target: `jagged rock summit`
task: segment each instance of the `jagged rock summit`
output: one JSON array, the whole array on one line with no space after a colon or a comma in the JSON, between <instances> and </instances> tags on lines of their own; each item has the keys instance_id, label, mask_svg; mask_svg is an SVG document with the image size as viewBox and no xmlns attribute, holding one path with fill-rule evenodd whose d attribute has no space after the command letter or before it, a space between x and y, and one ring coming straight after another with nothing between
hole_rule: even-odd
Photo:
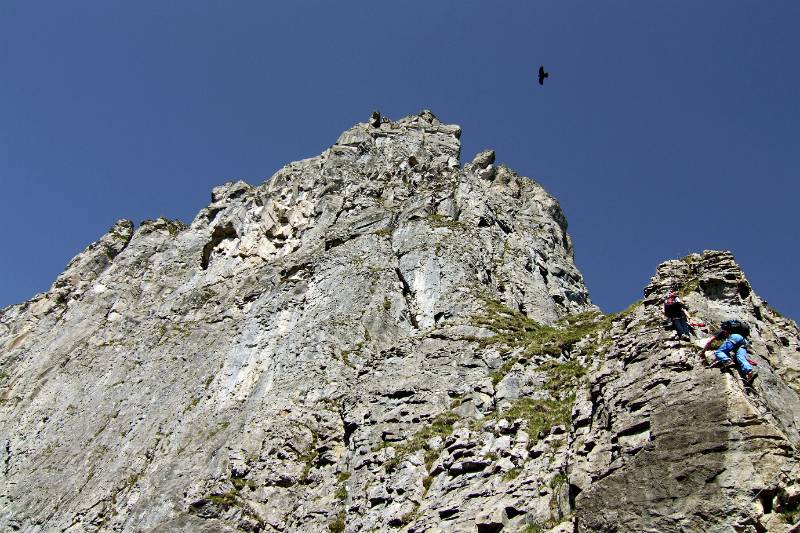
<instances>
[{"instance_id":1,"label":"jagged rock summit","mask_svg":"<svg viewBox=\"0 0 800 533\"><path fill-rule=\"evenodd\" d=\"M572 259L572 248L561 207L540 185L496 163L491 150L460 166L460 129L425 112L393 122L377 114L343 133L332 147L316 157L289 164L259 187L236 181L214 189L211 202L189 226L162 218L135 226L123 220L71 262L46 293L0 311L0 529L15 531L480 531L786 531L797 517L800 494L797 466L800 361L797 326L761 303L728 253L708 252L661 265L643 300L619 315L602 316L593 304ZM660 295L667 285L680 286L690 305L711 324L734 315L754 324L754 349L762 374L755 394L744 390L736 377L705 366L696 349L675 343L660 322Z\"/></svg>"}]
</instances>

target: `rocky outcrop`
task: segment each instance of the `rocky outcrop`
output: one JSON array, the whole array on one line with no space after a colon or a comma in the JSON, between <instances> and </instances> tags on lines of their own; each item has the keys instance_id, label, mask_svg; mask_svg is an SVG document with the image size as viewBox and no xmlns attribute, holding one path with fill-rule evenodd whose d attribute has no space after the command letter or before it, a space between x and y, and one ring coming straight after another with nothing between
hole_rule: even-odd
<instances>
[{"instance_id":1,"label":"rocky outcrop","mask_svg":"<svg viewBox=\"0 0 800 533\"><path fill-rule=\"evenodd\" d=\"M188 227L166 220L146 221L133 233L131 222L123 221L74 260L48 293L1 311L2 376L1 419L5 472L0 490L0 529L43 530L188 530L236 528L323 530L348 509L373 528L404 515L418 496L408 488L382 497L373 471L395 443L449 407L456 395L471 394L485 402L491 361L467 337L482 334L470 322L489 296L548 324L572 312L593 308L573 260L564 217L556 201L534 182L496 165L484 154L461 169L459 127L440 123L430 112L393 122L385 120L354 126L320 156L290 164L257 188L238 181L214 189L211 202ZM347 498L335 497L342 486L350 489Z\"/></svg>"},{"instance_id":2,"label":"rocky outcrop","mask_svg":"<svg viewBox=\"0 0 800 533\"><path fill-rule=\"evenodd\" d=\"M575 428L571 448L575 458L568 475L575 499L577 529L588 531L788 531L788 522L797 521L800 485L797 448L800 424L796 371L800 356L797 325L772 311L754 292L729 253L709 252L662 264L646 289L643 304L609 331L613 341L592 368L588 382L572 416ZM663 297L670 288L681 291L695 317L712 326L732 317L747 321L752 327L750 351L760 373L753 390L746 390L737 372L723 372L714 366L711 352L701 354L704 342L682 344L660 326Z\"/></svg>"},{"instance_id":3,"label":"rocky outcrop","mask_svg":"<svg viewBox=\"0 0 800 533\"><path fill-rule=\"evenodd\" d=\"M425 112L393 122L378 114L342 134L322 155L287 165L261 186L232 182L213 190L211 202L189 226L162 219L134 226L124 220L73 260L48 292L0 312L0 529L24 531L562 531L786 531L798 510L798 327L760 301L728 253L710 252L661 265L642 301L621 314L604 316L593 306L572 258L572 247L559 204L535 182L495 163L495 153L487 150L460 167L460 129ZM694 346L678 344L660 322L660 299L667 285L680 287L695 314L711 325L734 315L754 324L753 344L761 375L754 391L745 391L737 377L707 367Z\"/></svg>"}]
</instances>

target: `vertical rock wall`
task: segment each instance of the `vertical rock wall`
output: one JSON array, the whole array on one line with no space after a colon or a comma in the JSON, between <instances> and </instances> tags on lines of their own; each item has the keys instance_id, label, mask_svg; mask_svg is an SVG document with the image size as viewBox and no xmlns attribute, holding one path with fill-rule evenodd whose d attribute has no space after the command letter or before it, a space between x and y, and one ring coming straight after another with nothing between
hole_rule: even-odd
<instances>
[{"instance_id":1,"label":"vertical rock wall","mask_svg":"<svg viewBox=\"0 0 800 533\"><path fill-rule=\"evenodd\" d=\"M491 150L460 166L459 127L443 124L428 111L393 122L377 116L348 130L322 155L288 165L259 187L237 182L215 188L210 203L189 226L164 219L134 225L122 220L70 263L48 292L0 311L0 530L33 532L314 531L787 531L799 515L800 491L797 464L800 362L798 327L762 303L728 253L709 252L660 265L641 302L614 317L598 314L572 261L572 247L559 204L536 183L496 164ZM694 314L710 325L735 316L753 324L752 348L761 373L753 391L745 391L736 375L707 367L696 346L676 341L661 319L661 300L668 287L680 289Z\"/></svg>"},{"instance_id":2,"label":"vertical rock wall","mask_svg":"<svg viewBox=\"0 0 800 533\"><path fill-rule=\"evenodd\" d=\"M645 291L644 304L611 331L613 342L602 360L595 365L583 397L575 409L574 461L569 474L575 496L579 531L788 531L788 523L797 519L799 480L797 444L800 416L797 375L800 353L797 325L780 316L759 299L729 253L709 252L662 264ZM752 326L750 351L760 373L753 390L746 390L737 372L708 367L714 360L710 351L700 356L702 342L688 343L674 340L674 333L661 327L661 306L666 293L670 288L681 291L693 316L710 326L697 329L700 337L708 337L723 320L734 318L747 321Z\"/></svg>"},{"instance_id":3,"label":"vertical rock wall","mask_svg":"<svg viewBox=\"0 0 800 533\"><path fill-rule=\"evenodd\" d=\"M288 165L258 188L236 181L214 189L211 202L189 226L163 219L143 222L134 233L132 223L123 220L70 263L49 291L0 312L0 431L4 473L0 488L0 529L29 531L270 530L326 530L348 506L373 528L405 513L411 494L372 498L371 457L449 408L455 394L474 394L483 401L491 364L467 338L481 333L471 322L490 297L547 324L571 313L593 308L573 260L565 219L556 201L534 182L493 164L494 154L487 151L463 168L459 165L460 129L425 113L395 122L379 120L353 127L322 155ZM347 474L358 496L334 497Z\"/></svg>"}]
</instances>

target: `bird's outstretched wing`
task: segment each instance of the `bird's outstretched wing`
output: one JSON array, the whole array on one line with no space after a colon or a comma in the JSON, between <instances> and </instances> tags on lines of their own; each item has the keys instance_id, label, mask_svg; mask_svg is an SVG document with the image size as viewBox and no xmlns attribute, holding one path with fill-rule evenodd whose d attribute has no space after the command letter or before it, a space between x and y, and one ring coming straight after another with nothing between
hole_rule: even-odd
<instances>
[{"instance_id":1,"label":"bird's outstretched wing","mask_svg":"<svg viewBox=\"0 0 800 533\"><path fill-rule=\"evenodd\" d=\"M543 66L540 66L538 72L539 77L540 79L544 77L545 74Z\"/></svg>"},{"instance_id":2,"label":"bird's outstretched wing","mask_svg":"<svg viewBox=\"0 0 800 533\"><path fill-rule=\"evenodd\" d=\"M543 66L539 66L538 77L538 81L540 85L543 85L544 79L548 77L549 73L545 72Z\"/></svg>"}]
</instances>

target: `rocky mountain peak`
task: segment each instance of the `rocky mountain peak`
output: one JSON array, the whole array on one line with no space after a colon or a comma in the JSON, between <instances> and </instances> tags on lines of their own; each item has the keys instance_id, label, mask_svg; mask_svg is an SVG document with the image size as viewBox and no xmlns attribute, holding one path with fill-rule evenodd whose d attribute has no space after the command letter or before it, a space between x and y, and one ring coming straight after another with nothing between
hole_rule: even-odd
<instances>
[{"instance_id":1,"label":"rocky mountain peak","mask_svg":"<svg viewBox=\"0 0 800 533\"><path fill-rule=\"evenodd\" d=\"M190 225L161 218L138 225L123 220L74 259L48 291L0 313L0 529L18 531L457 531L787 531L798 514L800 483L797 476L799 343L797 326L760 300L728 252L705 252L660 265L643 298L621 314L602 315L593 304L573 260L566 220L557 202L540 185L497 163L491 149L460 166L460 129L424 112L392 122L377 114L348 130L321 155L288 164L257 187L238 180L218 187ZM761 373L753 391L745 389L735 374L710 367L697 346L679 343L664 325L660 304L667 288L679 290L708 333L722 320L736 316L753 324L752 352Z\"/></svg>"}]
</instances>

